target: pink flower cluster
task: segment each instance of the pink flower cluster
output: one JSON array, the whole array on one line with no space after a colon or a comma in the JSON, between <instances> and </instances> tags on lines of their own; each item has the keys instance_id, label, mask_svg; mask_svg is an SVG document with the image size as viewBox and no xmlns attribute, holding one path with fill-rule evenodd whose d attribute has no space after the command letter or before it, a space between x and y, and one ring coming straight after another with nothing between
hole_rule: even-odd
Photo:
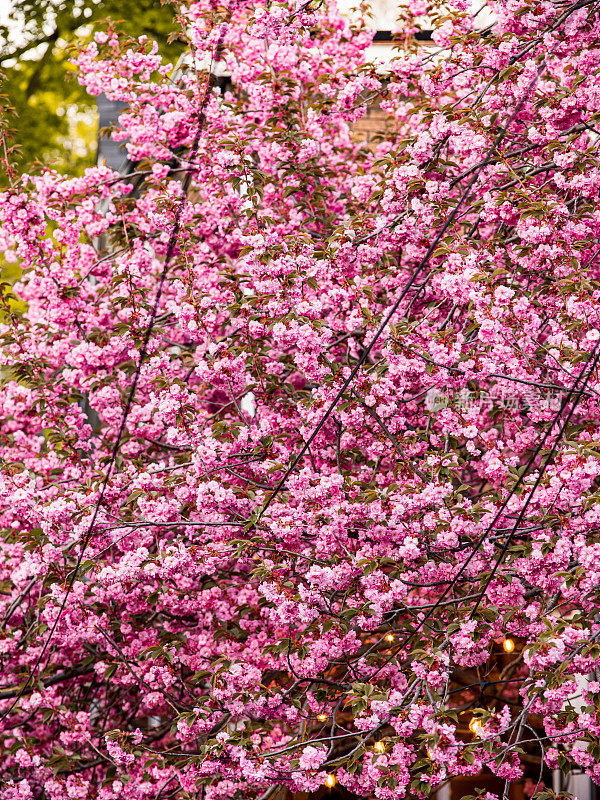
<instances>
[{"instance_id":1,"label":"pink flower cluster","mask_svg":"<svg viewBox=\"0 0 600 800\"><path fill-rule=\"evenodd\" d=\"M49 171L23 178L0 195L0 251L23 270L15 286L2 288L0 418L0 800L146 800L159 797L264 798L274 785L305 793L336 783L369 798L426 797L451 776L474 776L485 767L504 781L538 780L525 771L531 760L586 772L600 783L600 622L597 615L600 577L600 286L599 237L600 11L590 0L560 3L494 0L492 28L481 34L462 1L450 7L412 1L402 13L397 52L388 68L374 69L366 53L372 37L364 20L348 20L333 3L233 2L224 10L205 0L179 4L190 58L174 78L152 43L101 32L76 58L82 85L129 104L115 135L136 163L134 184L102 166L73 179ZM387 115L379 138L365 145L353 129L374 105ZM437 51L417 48L411 35L424 13L434 20ZM217 60L230 86L214 87L207 74ZM507 395L523 400L508 407L474 400ZM562 397L562 408L531 401L547 392ZM433 390L451 399L439 409L426 402ZM190 170L194 180L185 199L182 178Z\"/></svg>"}]
</instances>

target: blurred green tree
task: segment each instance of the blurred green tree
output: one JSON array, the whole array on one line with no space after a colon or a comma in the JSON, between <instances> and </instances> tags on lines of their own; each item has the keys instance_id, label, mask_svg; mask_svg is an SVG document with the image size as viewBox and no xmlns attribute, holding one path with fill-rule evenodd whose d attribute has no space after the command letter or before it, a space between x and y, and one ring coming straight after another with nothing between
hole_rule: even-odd
<instances>
[{"instance_id":1,"label":"blurred green tree","mask_svg":"<svg viewBox=\"0 0 600 800\"><path fill-rule=\"evenodd\" d=\"M69 60L69 49L88 39L103 21L111 20L125 33L136 37L144 34L157 41L162 52L168 59L175 60L181 51L181 44L169 38L176 26L171 5L157 0L19 0L10 11L7 22L0 25L0 69L3 75L2 90L6 115L5 124L10 132L8 140L12 150L10 161L17 173L41 163L71 174L78 174L96 158L97 116L95 98L90 97L77 81L74 68ZM3 184L7 181L5 173L0 179Z\"/></svg>"},{"instance_id":2,"label":"blurred green tree","mask_svg":"<svg viewBox=\"0 0 600 800\"><path fill-rule=\"evenodd\" d=\"M0 144L0 189L22 171L34 171L41 163L67 174L77 175L96 161L98 126L96 102L77 81L75 68L70 61L71 49L88 40L103 23L109 21L129 36L145 35L156 41L162 54L174 63L183 49L181 42L172 36L177 27L169 0L22 0L14 1L6 22L0 25L0 92L3 109L2 122L7 137ZM0 280L13 283L20 274L16 266L0 259Z\"/></svg>"}]
</instances>

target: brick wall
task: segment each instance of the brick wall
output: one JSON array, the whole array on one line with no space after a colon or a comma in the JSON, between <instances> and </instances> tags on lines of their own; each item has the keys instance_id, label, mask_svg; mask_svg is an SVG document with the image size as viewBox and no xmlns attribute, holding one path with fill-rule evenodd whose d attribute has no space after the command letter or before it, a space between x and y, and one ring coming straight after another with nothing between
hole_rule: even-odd
<instances>
[{"instance_id":1,"label":"brick wall","mask_svg":"<svg viewBox=\"0 0 600 800\"><path fill-rule=\"evenodd\" d=\"M369 108L365 116L358 121L353 126L353 131L357 139L365 141L370 144L376 144L376 138L377 134L383 134L393 125L393 121L380 107L378 103L374 103Z\"/></svg>"}]
</instances>

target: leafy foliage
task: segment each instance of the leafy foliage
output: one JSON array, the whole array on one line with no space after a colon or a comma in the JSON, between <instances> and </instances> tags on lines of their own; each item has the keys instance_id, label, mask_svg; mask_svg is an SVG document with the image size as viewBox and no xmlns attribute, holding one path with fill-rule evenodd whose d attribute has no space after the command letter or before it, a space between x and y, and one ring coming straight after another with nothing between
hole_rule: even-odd
<instances>
[{"instance_id":1,"label":"leafy foliage","mask_svg":"<svg viewBox=\"0 0 600 800\"><path fill-rule=\"evenodd\" d=\"M173 7L152 0L24 0L12 6L9 22L0 26L0 65L3 75L2 91L5 98L5 108L11 112L7 123L12 131L12 148L11 168L17 172L34 164L43 164L71 174L81 174L83 168L92 164L96 154L97 123L94 100L78 82L70 57L72 47L80 48L100 22L111 20L127 35L138 36L144 34L156 41L165 57L176 59L183 48L181 44L168 41L174 29Z\"/></svg>"},{"instance_id":2,"label":"leafy foliage","mask_svg":"<svg viewBox=\"0 0 600 800\"><path fill-rule=\"evenodd\" d=\"M422 800L451 777L472 779L477 798L491 799L481 785L492 774L495 798L526 779L535 794L547 769L584 772L600 782L600 323L599 3L590 0L562 3L493 2L494 26L479 32L461 0L448 7L413 0L402 13L397 56L376 70L366 55L372 37L360 16L349 22L331 2L218 4L202 0L179 5L189 56L178 76L153 42L101 30L76 55L79 78L88 91L127 103L119 133L138 169L128 179L102 166L72 177L45 170L9 187L0 198L0 251L23 271L12 290L25 306L13 307L10 286L2 285L0 416L0 631L0 800L46 798L260 800L342 786L354 795L385 800L408 796ZM366 147L351 131L375 101L389 119L378 140ZM412 37L418 16L428 12L439 52L419 51Z\"/></svg>"}]
</instances>

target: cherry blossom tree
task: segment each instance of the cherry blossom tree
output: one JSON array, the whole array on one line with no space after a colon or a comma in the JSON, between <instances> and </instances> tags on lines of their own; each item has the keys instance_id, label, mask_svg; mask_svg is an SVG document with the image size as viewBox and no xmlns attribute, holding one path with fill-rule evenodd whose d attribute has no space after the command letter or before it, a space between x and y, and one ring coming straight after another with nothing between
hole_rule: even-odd
<instances>
[{"instance_id":1,"label":"cherry blossom tree","mask_svg":"<svg viewBox=\"0 0 600 800\"><path fill-rule=\"evenodd\" d=\"M15 178L0 201L0 251L23 271L15 286L2 285L0 414L1 579L0 800L101 800L277 798L337 785L362 798L426 797L453 777L492 772L510 789L535 764L530 792L542 797L542 768L581 769L600 782L600 534L599 232L600 10L597 0L489 0L493 23L483 31L464 0L443 7L413 0L400 10L396 54L387 68L374 69L366 54L371 38L366 10L344 17L333 2L186 1L178 9L189 60L175 73L149 40L127 40L109 27L75 57L86 91L128 103L117 133L137 167L127 180L101 165L72 180L52 171ZM380 139L367 147L352 129L375 103L388 115ZM417 49L413 35L427 14L436 49Z\"/></svg>"}]
</instances>

